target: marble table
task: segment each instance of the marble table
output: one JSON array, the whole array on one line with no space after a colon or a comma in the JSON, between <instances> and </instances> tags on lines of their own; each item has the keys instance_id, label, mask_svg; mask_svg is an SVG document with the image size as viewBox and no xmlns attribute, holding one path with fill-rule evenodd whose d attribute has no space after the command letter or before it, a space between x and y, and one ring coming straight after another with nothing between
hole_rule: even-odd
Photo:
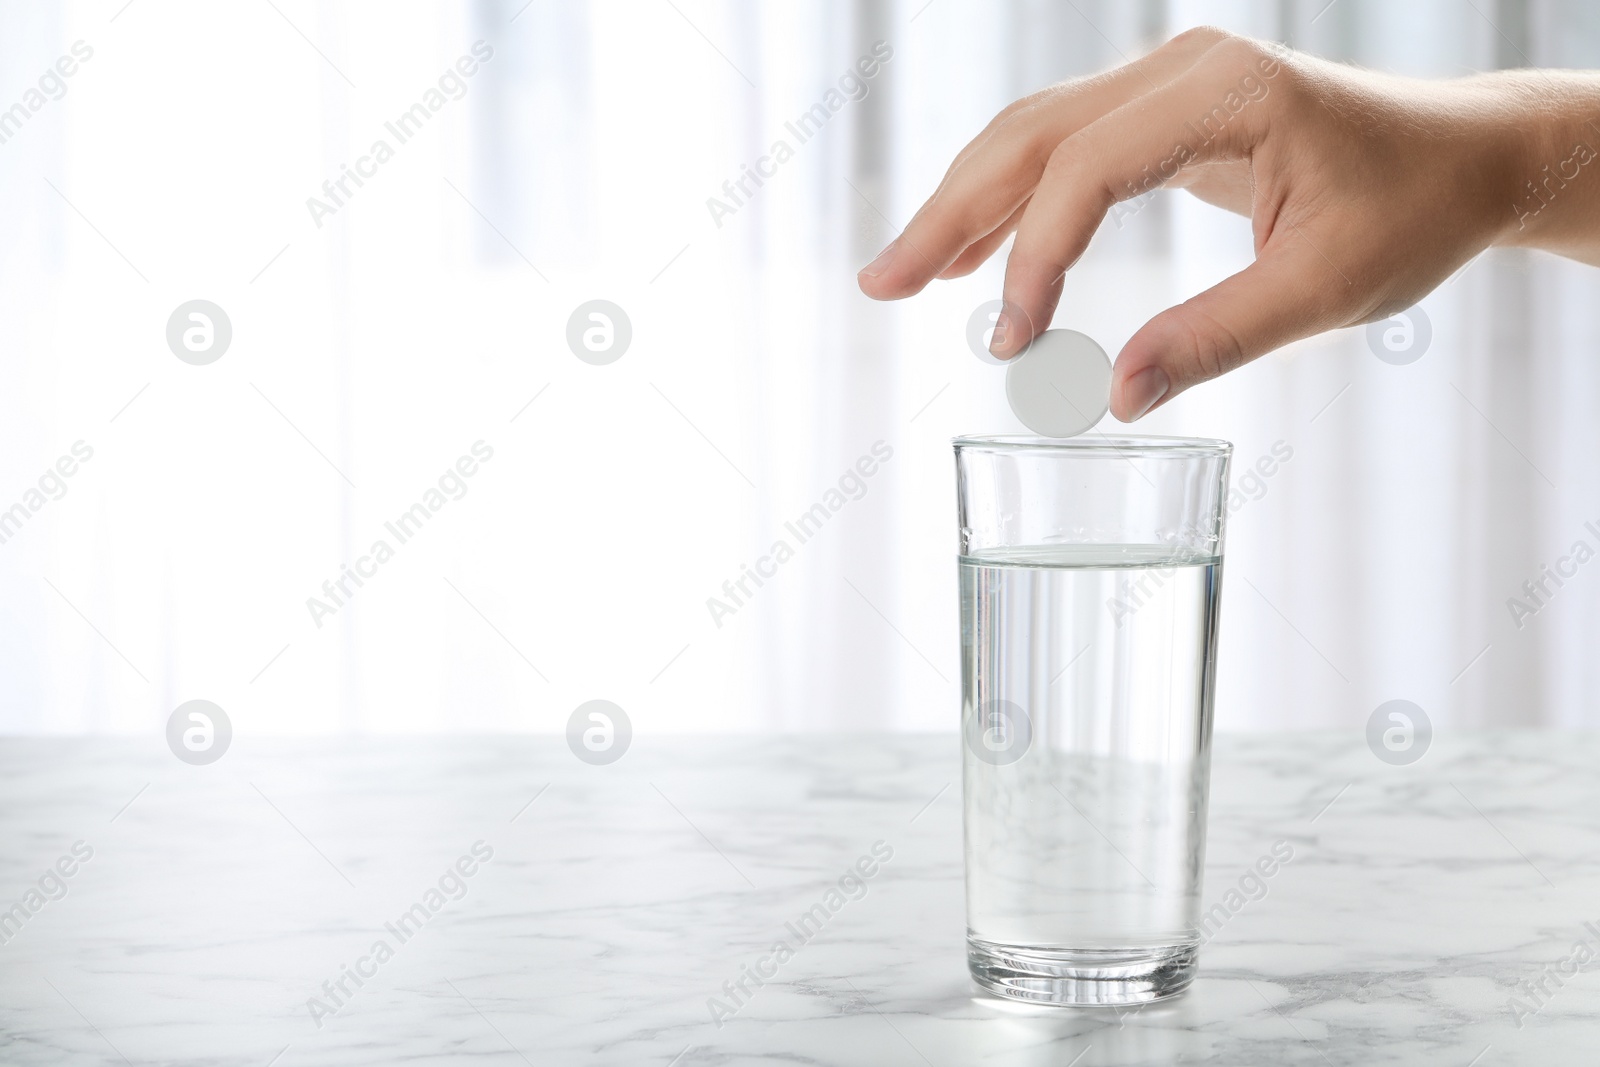
<instances>
[{"instance_id":1,"label":"marble table","mask_svg":"<svg viewBox=\"0 0 1600 1067\"><path fill-rule=\"evenodd\" d=\"M11 1065L627 1064L690 1067L718 1064L1102 1065L1107 1064L1593 1064L1600 1056L1600 965L1579 948L1600 949L1600 739L1569 734L1438 735L1425 759L1408 768L1380 764L1355 733L1218 739L1205 900L1220 903L1276 841L1290 842L1295 857L1228 913L1202 954L1200 978L1183 998L1138 1010L1035 1008L979 996L964 973L958 742L954 736L727 738L638 736L620 762L591 767L555 736L280 740L239 737L221 761L200 768L177 761L159 739L0 741L0 910L0 976L0 1063ZM807 937L791 929L864 856L871 871ZM770 976L734 1006L727 991L760 961ZM779 963L769 951L780 938L798 947Z\"/></svg>"}]
</instances>

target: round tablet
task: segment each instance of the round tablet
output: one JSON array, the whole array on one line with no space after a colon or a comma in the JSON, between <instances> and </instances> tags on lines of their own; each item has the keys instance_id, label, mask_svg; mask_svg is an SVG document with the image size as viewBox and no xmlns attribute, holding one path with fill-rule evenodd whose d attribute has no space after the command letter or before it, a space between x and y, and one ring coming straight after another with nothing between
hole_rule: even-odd
<instances>
[{"instance_id":1,"label":"round tablet","mask_svg":"<svg viewBox=\"0 0 1600 1067\"><path fill-rule=\"evenodd\" d=\"M1072 330L1054 329L1043 332L1021 353L1007 362L1006 395L1014 414L1030 430L1044 436L1065 438L1078 435L1093 427L1108 413L1112 366L1107 354L1092 338Z\"/></svg>"}]
</instances>

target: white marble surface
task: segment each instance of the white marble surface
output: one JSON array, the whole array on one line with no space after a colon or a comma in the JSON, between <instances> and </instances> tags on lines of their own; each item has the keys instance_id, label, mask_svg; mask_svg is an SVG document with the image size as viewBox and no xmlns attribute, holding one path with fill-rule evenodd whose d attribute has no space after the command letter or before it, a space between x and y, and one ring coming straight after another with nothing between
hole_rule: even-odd
<instances>
[{"instance_id":1,"label":"white marble surface","mask_svg":"<svg viewBox=\"0 0 1600 1067\"><path fill-rule=\"evenodd\" d=\"M1296 855L1207 945L1195 987L1176 1002L1135 1012L1020 1008L975 993L964 971L958 744L956 737L729 739L639 737L615 766L581 764L557 737L277 741L240 738L216 765L193 768L174 759L160 740L0 741L0 909L12 905L81 839L94 853L0 948L0 1064L169 1064L301 1067L318 1064L993 1064L1594 1064L1600 1052L1600 960L1563 982L1519 1029L1508 1000L1600 927L1600 739L1567 734L1443 736L1415 767L1381 765L1354 734L1219 740L1205 898L1215 902L1277 840L1291 841ZM878 840L894 850L876 877L720 1029L706 1005ZM384 929L480 839L494 853L405 944ZM382 937L395 952L319 1029L306 1002Z\"/></svg>"}]
</instances>

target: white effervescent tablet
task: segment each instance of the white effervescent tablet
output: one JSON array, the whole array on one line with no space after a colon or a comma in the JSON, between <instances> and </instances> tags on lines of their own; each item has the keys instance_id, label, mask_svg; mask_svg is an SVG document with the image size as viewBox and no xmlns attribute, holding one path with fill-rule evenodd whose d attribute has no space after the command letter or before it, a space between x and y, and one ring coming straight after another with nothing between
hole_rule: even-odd
<instances>
[{"instance_id":1,"label":"white effervescent tablet","mask_svg":"<svg viewBox=\"0 0 1600 1067\"><path fill-rule=\"evenodd\" d=\"M1021 353L1007 362L1006 395L1013 412L1028 429L1043 436L1062 438L1076 436L1095 426L1108 413L1112 370L1111 362L1105 351L1091 338L1073 330L1051 329L1041 334Z\"/></svg>"}]
</instances>

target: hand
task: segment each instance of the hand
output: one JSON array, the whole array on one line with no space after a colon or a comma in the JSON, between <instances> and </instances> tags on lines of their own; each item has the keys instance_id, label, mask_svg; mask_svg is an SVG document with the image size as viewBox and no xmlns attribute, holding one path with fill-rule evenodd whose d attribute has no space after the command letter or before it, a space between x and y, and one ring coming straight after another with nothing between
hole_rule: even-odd
<instances>
[{"instance_id":1,"label":"hand","mask_svg":"<svg viewBox=\"0 0 1600 1067\"><path fill-rule=\"evenodd\" d=\"M940 185L896 240L858 276L862 291L877 299L898 299L918 293L931 279L959 277L976 269L1015 231L992 349L1002 359L1016 354L1051 323L1068 269L1079 259L1106 213L1161 186L1187 188L1194 196L1252 219L1256 259L1251 266L1146 323L1125 345L1115 363L1111 406L1116 418L1129 423L1189 388L1305 336L1383 318L1410 306L1491 243L1530 245L1600 263L1600 174L1581 173L1595 159L1600 129L1584 115L1600 115L1600 82L1588 74L1521 70L1440 83L1392 77L1316 59L1204 27L1184 33L1141 59L1105 74L1053 86L1007 107L957 156Z\"/></svg>"}]
</instances>

